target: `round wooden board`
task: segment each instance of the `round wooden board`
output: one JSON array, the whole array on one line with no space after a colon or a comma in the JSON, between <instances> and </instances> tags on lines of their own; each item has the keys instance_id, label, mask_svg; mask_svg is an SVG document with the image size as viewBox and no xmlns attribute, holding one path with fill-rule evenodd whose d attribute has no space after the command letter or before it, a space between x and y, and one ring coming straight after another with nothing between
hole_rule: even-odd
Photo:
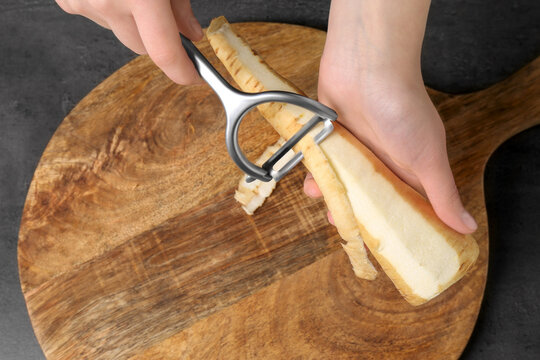
<instances>
[{"instance_id":1,"label":"round wooden board","mask_svg":"<svg viewBox=\"0 0 540 360\"><path fill-rule=\"evenodd\" d=\"M334 227L327 224L324 203L302 195L303 168L299 167L279 183L273 196L253 217L246 216L232 197L240 174L226 153L224 138L224 112L215 94L205 85L183 87L172 83L143 55L120 69L83 99L65 119L46 148L30 187L21 224L18 251L21 284L36 335L48 359L309 358L367 358L453 359L459 357L474 327L486 280L488 251L487 224L482 185L484 165L492 151L505 139L540 120L539 91L540 64L538 60L504 82L478 93L456 96L430 92L446 123L450 158L463 199L480 224L476 236L481 249L479 260L467 276L434 300L417 308L405 302L383 272L372 282L355 278ZM318 64L325 40L325 32L298 26L264 23L234 24L235 29L280 73L315 98ZM241 142L248 155L254 156L278 137L257 114L252 114L242 126ZM206 41L197 44L223 75L225 70L215 59Z\"/></svg>"}]
</instances>

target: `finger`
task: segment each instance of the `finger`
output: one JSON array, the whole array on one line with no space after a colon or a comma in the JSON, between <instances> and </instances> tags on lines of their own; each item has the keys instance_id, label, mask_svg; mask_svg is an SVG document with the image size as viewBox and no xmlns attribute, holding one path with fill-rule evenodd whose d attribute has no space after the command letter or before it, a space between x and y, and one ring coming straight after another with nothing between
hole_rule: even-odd
<instances>
[{"instance_id":1,"label":"finger","mask_svg":"<svg viewBox=\"0 0 540 360\"><path fill-rule=\"evenodd\" d=\"M57 3L60 8L64 11L69 14L75 14L75 12L68 0L56 0Z\"/></svg>"},{"instance_id":2,"label":"finger","mask_svg":"<svg viewBox=\"0 0 540 360\"><path fill-rule=\"evenodd\" d=\"M79 1L57 0L57 3L61 9L67 13L71 14L84 16L92 21L105 28L110 29L110 27L108 23L103 16L93 9L87 3Z\"/></svg>"},{"instance_id":3,"label":"finger","mask_svg":"<svg viewBox=\"0 0 540 360\"><path fill-rule=\"evenodd\" d=\"M422 171L419 175L420 180L432 205L434 210L441 220L449 226L461 233L472 233L477 229L477 225L474 219L465 209L461 201L459 193L455 183L451 169L445 151L444 156L440 156Z\"/></svg>"},{"instance_id":4,"label":"finger","mask_svg":"<svg viewBox=\"0 0 540 360\"><path fill-rule=\"evenodd\" d=\"M408 184L418 192L423 195L426 196L425 192L420 181L417 176L413 171L401 164L397 164L389 155L383 152L375 151L374 152L376 155L390 170L402 180Z\"/></svg>"},{"instance_id":5,"label":"finger","mask_svg":"<svg viewBox=\"0 0 540 360\"><path fill-rule=\"evenodd\" d=\"M115 35L123 44L134 52L138 54L146 54L146 50L138 31L135 21L133 17L128 15L114 17L116 18L111 22L111 29Z\"/></svg>"},{"instance_id":6,"label":"finger","mask_svg":"<svg viewBox=\"0 0 540 360\"><path fill-rule=\"evenodd\" d=\"M145 48L149 55L157 66L173 81L180 84L185 84L198 83L200 79L191 61L188 57L182 45L178 34L176 21L171 8L171 4L169 0L156 0L151 2L143 1L135 1L132 11L141 38Z\"/></svg>"},{"instance_id":7,"label":"finger","mask_svg":"<svg viewBox=\"0 0 540 360\"><path fill-rule=\"evenodd\" d=\"M328 222L329 220L330 224L334 225L335 227L335 223L334 220L330 211L328 211L327 214Z\"/></svg>"},{"instance_id":8,"label":"finger","mask_svg":"<svg viewBox=\"0 0 540 360\"><path fill-rule=\"evenodd\" d=\"M195 17L193 13L191 5L189 0L173 0L171 3L172 8L177 25L177 30L193 41L197 41L201 40L204 35L201 26L198 21Z\"/></svg>"},{"instance_id":9,"label":"finger","mask_svg":"<svg viewBox=\"0 0 540 360\"><path fill-rule=\"evenodd\" d=\"M322 196L322 192L320 190L311 173L307 173L306 176L304 183L304 191L306 195L312 198L318 198Z\"/></svg>"},{"instance_id":10,"label":"finger","mask_svg":"<svg viewBox=\"0 0 540 360\"><path fill-rule=\"evenodd\" d=\"M102 17L95 13L93 14L85 14L84 16L104 28L110 30L111 28L108 22Z\"/></svg>"}]
</instances>

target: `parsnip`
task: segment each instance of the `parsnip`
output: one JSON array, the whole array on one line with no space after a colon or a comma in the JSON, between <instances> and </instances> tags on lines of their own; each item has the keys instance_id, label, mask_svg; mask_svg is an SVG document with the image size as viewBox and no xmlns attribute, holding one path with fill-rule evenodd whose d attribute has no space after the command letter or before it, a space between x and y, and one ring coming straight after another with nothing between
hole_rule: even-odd
<instances>
[{"instance_id":1,"label":"parsnip","mask_svg":"<svg viewBox=\"0 0 540 360\"><path fill-rule=\"evenodd\" d=\"M332 214L339 233L346 242L344 246L357 276L370 279L376 278L376 271L368 259L362 238L383 269L407 301L416 306L432 299L461 278L472 265L478 256L478 245L472 236L459 234L440 221L427 201L385 167L381 161L345 129L337 124L335 131L318 146L308 135L298 143L294 150L304 152L304 164L312 173L323 194L326 203ZM276 73L237 36L224 17L213 20L207 32L207 36L216 54L241 88L245 91L283 90L301 93L296 87ZM283 138L287 139L300 129L302 123L312 117L308 111L289 104L273 104L263 104L257 108Z\"/></svg>"}]
</instances>

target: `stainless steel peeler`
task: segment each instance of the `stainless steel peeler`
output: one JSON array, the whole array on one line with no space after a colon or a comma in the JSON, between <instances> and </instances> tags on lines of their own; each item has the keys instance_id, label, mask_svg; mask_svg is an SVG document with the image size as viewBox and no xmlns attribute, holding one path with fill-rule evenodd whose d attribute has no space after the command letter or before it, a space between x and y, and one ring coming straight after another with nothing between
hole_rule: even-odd
<instances>
[{"instance_id":1,"label":"stainless steel peeler","mask_svg":"<svg viewBox=\"0 0 540 360\"><path fill-rule=\"evenodd\" d=\"M303 159L303 154L299 152L283 166L277 170L273 168L278 161L313 128L320 122L323 122L323 128L313 139L318 144L333 131L333 122L338 117L334 110L312 99L293 93L282 91L269 91L258 93L247 93L237 90L228 83L207 60L190 40L180 34L183 46L201 77L206 81L219 97L225 109L226 115L226 145L231 158L243 172L247 174L247 181L251 182L256 179L266 182L273 180L278 181ZM314 113L313 117L275 153L260 167L249 161L243 153L238 142L238 131L242 118L255 106L268 102L279 102L293 104L304 108Z\"/></svg>"}]
</instances>

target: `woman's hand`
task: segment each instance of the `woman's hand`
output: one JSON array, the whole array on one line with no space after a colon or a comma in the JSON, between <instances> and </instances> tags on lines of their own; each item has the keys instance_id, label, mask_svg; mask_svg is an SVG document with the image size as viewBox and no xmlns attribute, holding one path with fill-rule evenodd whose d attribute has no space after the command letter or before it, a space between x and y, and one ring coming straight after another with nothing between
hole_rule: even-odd
<instances>
[{"instance_id":1,"label":"woman's hand","mask_svg":"<svg viewBox=\"0 0 540 360\"><path fill-rule=\"evenodd\" d=\"M166 75L176 83L189 84L201 81L191 61L182 46L178 31L195 42L204 36L200 25L193 14L189 0L56 0L60 7L68 13L82 15L111 30L123 44L138 54L148 54L157 66L161 68Z\"/></svg>"},{"instance_id":2,"label":"woman's hand","mask_svg":"<svg viewBox=\"0 0 540 360\"><path fill-rule=\"evenodd\" d=\"M426 195L438 216L449 226L462 233L472 233L477 226L473 218L463 207L450 168L446 148L445 130L441 119L425 89L420 71L420 52L427 13L428 2L421 0L402 2L389 1L386 8L379 2L368 2L349 0L334 0L332 3L328 35L319 73L319 100L336 110L339 116L338 120L377 155L393 172L420 192ZM316 197L321 195L312 177L307 176L304 188L307 195Z\"/></svg>"}]
</instances>

